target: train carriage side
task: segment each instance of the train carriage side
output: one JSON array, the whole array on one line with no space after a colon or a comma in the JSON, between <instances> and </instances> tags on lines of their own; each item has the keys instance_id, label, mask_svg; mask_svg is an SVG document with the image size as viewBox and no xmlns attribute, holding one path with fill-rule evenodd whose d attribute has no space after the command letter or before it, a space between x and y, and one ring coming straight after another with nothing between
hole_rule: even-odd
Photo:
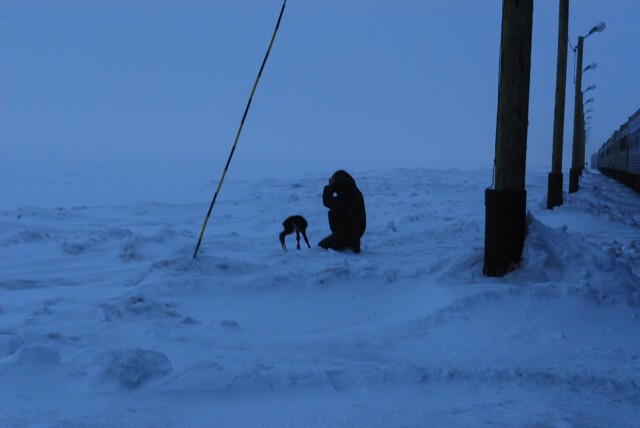
<instances>
[{"instance_id":1,"label":"train carriage side","mask_svg":"<svg viewBox=\"0 0 640 428\"><path fill-rule=\"evenodd\" d=\"M640 109L630 117L628 124L629 131L628 140L628 167L627 172L629 175L629 186L639 192L640 192Z\"/></svg>"},{"instance_id":2,"label":"train carriage side","mask_svg":"<svg viewBox=\"0 0 640 428\"><path fill-rule=\"evenodd\" d=\"M628 147L628 168L627 173L640 176L640 109L630 117L629 124Z\"/></svg>"},{"instance_id":3,"label":"train carriage side","mask_svg":"<svg viewBox=\"0 0 640 428\"><path fill-rule=\"evenodd\" d=\"M613 169L619 172L623 173L627 172L628 164L628 122L624 123L616 134L614 146L613 155Z\"/></svg>"},{"instance_id":4,"label":"train carriage side","mask_svg":"<svg viewBox=\"0 0 640 428\"><path fill-rule=\"evenodd\" d=\"M607 171L613 169L613 151L615 139L615 132L607 141L603 147L603 163L601 168Z\"/></svg>"},{"instance_id":5,"label":"train carriage side","mask_svg":"<svg viewBox=\"0 0 640 428\"><path fill-rule=\"evenodd\" d=\"M612 135L600 148L597 153L597 168L600 172L617 180L639 192L640 192L640 108L617 130Z\"/></svg>"},{"instance_id":6,"label":"train carriage side","mask_svg":"<svg viewBox=\"0 0 640 428\"><path fill-rule=\"evenodd\" d=\"M606 150L606 141L600 148L598 151L598 170L602 170L606 165L606 156L605 158Z\"/></svg>"}]
</instances>

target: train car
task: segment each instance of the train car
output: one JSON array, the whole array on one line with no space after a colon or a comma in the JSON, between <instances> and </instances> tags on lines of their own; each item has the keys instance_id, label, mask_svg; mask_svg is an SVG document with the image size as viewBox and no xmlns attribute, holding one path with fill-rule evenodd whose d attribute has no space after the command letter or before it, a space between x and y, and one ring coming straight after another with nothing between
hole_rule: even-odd
<instances>
[{"instance_id":1,"label":"train car","mask_svg":"<svg viewBox=\"0 0 640 428\"><path fill-rule=\"evenodd\" d=\"M613 146L612 163L613 161L612 167L614 170L623 172L627 171L628 167L628 122L624 123L615 134L615 142Z\"/></svg>"},{"instance_id":2,"label":"train car","mask_svg":"<svg viewBox=\"0 0 640 428\"><path fill-rule=\"evenodd\" d=\"M609 141L609 143L607 147L607 168L611 170L615 170L615 159L616 137L618 137L617 132L616 130L612 136Z\"/></svg>"},{"instance_id":3,"label":"train car","mask_svg":"<svg viewBox=\"0 0 640 428\"><path fill-rule=\"evenodd\" d=\"M629 174L640 175L640 109L629 119L629 137L628 170Z\"/></svg>"},{"instance_id":4,"label":"train car","mask_svg":"<svg viewBox=\"0 0 640 428\"><path fill-rule=\"evenodd\" d=\"M640 108L606 141L592 158L592 164L597 162L597 169L604 174L609 176L631 187L640 193Z\"/></svg>"},{"instance_id":5,"label":"train car","mask_svg":"<svg viewBox=\"0 0 640 428\"><path fill-rule=\"evenodd\" d=\"M601 157L602 161L599 164L599 170L607 170L612 169L613 165L612 156L615 139L615 132L601 148L601 153L602 153Z\"/></svg>"},{"instance_id":6,"label":"train car","mask_svg":"<svg viewBox=\"0 0 640 428\"><path fill-rule=\"evenodd\" d=\"M629 185L636 190L640 192L640 109L629 119L628 163L628 168L627 170L630 175L630 181Z\"/></svg>"}]
</instances>

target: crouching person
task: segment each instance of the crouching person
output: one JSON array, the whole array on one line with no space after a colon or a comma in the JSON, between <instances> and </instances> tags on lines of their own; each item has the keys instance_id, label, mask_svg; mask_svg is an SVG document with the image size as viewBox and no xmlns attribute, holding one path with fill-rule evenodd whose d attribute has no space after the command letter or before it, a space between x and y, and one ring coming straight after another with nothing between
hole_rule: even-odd
<instances>
[{"instance_id":1,"label":"crouching person","mask_svg":"<svg viewBox=\"0 0 640 428\"><path fill-rule=\"evenodd\" d=\"M318 245L325 249L341 250L350 249L355 253L360 253L361 238L366 230L366 213L363 195L357 187L354 179L346 171L340 170L333 174L323 192L323 204L329 209L328 216L330 229L332 234L320 241Z\"/></svg>"}]
</instances>

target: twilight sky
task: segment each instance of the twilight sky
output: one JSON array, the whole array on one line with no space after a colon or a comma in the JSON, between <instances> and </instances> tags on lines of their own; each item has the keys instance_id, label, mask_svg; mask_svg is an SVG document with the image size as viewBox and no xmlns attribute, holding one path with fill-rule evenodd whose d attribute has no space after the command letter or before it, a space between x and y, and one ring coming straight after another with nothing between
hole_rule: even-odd
<instances>
[{"instance_id":1,"label":"twilight sky","mask_svg":"<svg viewBox=\"0 0 640 428\"><path fill-rule=\"evenodd\" d=\"M142 172L166 178L188 172L217 181L225 164L282 4L280 0L100 0L1 0L0 5L0 168L22 175L47 165L67 171L90 171L133 176ZM333 171L339 168L363 170L391 167L492 168L494 153L502 1L496 0L289 0L277 38L254 99L227 178L239 179L247 175L276 176ZM587 159L640 105L639 51L640 29L640 0L573 0L570 4L570 43L602 20L608 28L586 39L584 65L597 61L598 69L584 73L583 88L595 83L592 129L587 148ZM535 0L527 167L550 170L558 25L558 0ZM572 138L574 55L569 49L563 171L568 175Z\"/></svg>"}]
</instances>

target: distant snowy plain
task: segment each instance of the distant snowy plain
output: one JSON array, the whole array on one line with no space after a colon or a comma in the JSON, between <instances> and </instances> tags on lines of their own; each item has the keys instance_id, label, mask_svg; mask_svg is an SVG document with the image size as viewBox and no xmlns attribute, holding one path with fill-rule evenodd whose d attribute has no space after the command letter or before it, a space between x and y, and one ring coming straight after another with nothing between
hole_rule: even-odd
<instances>
[{"instance_id":1,"label":"distant snowy plain","mask_svg":"<svg viewBox=\"0 0 640 428\"><path fill-rule=\"evenodd\" d=\"M417 427L440 426L631 427L640 425L640 196L596 172L586 171L579 193L565 196L565 205L546 211L547 172L529 172L527 179L529 228L520 268L500 279L482 276L484 236L484 189L491 184L491 171L399 169L384 171L351 171L365 197L369 223L360 255L321 250L314 245L329 232L321 191L329 175L309 174L297 179L227 179L216 202L198 258L191 258L216 182L129 180L119 177L72 176L30 180L18 175L3 174L0 225L0 427L285 427ZM306 216L313 248L296 250L294 235L287 236L288 253L281 250L278 240L282 220L293 213Z\"/></svg>"}]
</instances>

